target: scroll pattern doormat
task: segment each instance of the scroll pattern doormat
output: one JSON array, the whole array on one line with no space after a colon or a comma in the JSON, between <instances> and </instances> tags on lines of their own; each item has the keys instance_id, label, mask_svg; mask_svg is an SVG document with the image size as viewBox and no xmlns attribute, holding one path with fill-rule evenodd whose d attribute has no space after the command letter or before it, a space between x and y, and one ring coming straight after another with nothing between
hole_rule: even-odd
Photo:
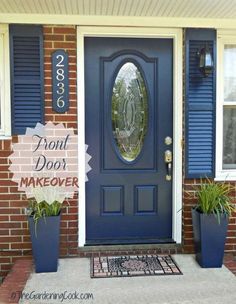
<instances>
[{"instance_id":1,"label":"scroll pattern doormat","mask_svg":"<svg viewBox=\"0 0 236 304\"><path fill-rule=\"evenodd\" d=\"M152 275L180 275L182 274L180 270L173 259L170 255L133 255L131 256L119 256L97 257L91 258L91 278L119 277L139 276Z\"/></svg>"}]
</instances>

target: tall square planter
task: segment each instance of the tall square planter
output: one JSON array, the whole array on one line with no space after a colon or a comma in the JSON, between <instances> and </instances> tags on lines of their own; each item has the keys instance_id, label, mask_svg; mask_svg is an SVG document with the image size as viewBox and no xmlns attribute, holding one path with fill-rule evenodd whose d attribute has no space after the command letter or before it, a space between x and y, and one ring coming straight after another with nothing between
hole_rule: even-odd
<instances>
[{"instance_id":1,"label":"tall square planter","mask_svg":"<svg viewBox=\"0 0 236 304\"><path fill-rule=\"evenodd\" d=\"M33 217L28 217L29 226L31 237L33 254L35 265L35 270L37 273L44 272L56 272L58 267L59 248L60 234L60 215L56 216L51 216L39 219L35 227L35 223Z\"/></svg>"},{"instance_id":2,"label":"tall square planter","mask_svg":"<svg viewBox=\"0 0 236 304\"><path fill-rule=\"evenodd\" d=\"M220 224L214 214L204 214L192 208L192 217L193 225L194 239L196 255L196 259L200 266L206 268L217 268L222 267L223 260L224 254L224 250L226 237L228 224L228 216L224 215L220 216Z\"/></svg>"}]
</instances>

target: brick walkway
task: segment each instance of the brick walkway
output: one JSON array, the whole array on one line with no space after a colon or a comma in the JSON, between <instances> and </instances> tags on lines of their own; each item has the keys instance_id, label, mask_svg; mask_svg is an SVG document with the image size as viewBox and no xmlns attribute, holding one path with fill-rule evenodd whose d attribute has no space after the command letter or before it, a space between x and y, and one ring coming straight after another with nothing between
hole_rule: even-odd
<instances>
[{"instance_id":1,"label":"brick walkway","mask_svg":"<svg viewBox=\"0 0 236 304\"><path fill-rule=\"evenodd\" d=\"M22 260L17 260L12 269L7 276L0 287L0 304L13 304L18 303L19 299L19 295L20 293L24 288L29 276L33 269L32 261L30 260L24 260L20 259ZM225 255L224 260L224 265L232 272L236 275L236 256L230 255Z\"/></svg>"},{"instance_id":2,"label":"brick walkway","mask_svg":"<svg viewBox=\"0 0 236 304\"><path fill-rule=\"evenodd\" d=\"M0 287L0 304L17 303L18 303L19 299L20 292L23 290L29 276L33 269L32 262L31 260L23 260L21 259L16 261L11 270L5 279Z\"/></svg>"},{"instance_id":3,"label":"brick walkway","mask_svg":"<svg viewBox=\"0 0 236 304\"><path fill-rule=\"evenodd\" d=\"M225 255L224 260L224 265L233 273L234 273L235 276L236 274L236 256L232 255Z\"/></svg>"}]
</instances>

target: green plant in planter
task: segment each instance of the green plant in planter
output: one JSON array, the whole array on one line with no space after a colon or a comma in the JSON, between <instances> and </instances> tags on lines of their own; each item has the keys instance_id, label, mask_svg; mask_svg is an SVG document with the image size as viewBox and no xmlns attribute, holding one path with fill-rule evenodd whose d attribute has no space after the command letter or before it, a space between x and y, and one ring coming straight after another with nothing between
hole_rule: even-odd
<instances>
[{"instance_id":1,"label":"green plant in planter","mask_svg":"<svg viewBox=\"0 0 236 304\"><path fill-rule=\"evenodd\" d=\"M61 211L63 207L63 201L56 200L52 200L48 196L48 201L39 199L31 199L28 206L27 210L29 227L31 238L32 244L32 248L35 264L35 272L53 272L57 271L58 263L59 252L60 234L60 225Z\"/></svg>"},{"instance_id":2,"label":"green plant in planter","mask_svg":"<svg viewBox=\"0 0 236 304\"><path fill-rule=\"evenodd\" d=\"M55 216L59 215L62 208L62 203L55 201L54 202L50 204L45 201L41 201L39 204L36 200L30 200L29 203L27 210L28 215L33 216L35 222L37 222L39 218L50 216Z\"/></svg>"},{"instance_id":3,"label":"green plant in planter","mask_svg":"<svg viewBox=\"0 0 236 304\"><path fill-rule=\"evenodd\" d=\"M58 201L54 201L54 202L50 204L47 202L45 200L38 203L35 199L31 199L29 202L29 204L27 210L27 215L33 217L35 225L35 235L37 235L37 224L39 220L39 219L44 218L45 222L46 221L46 217L53 216L57 216L60 214L61 210L63 207L63 203L62 203Z\"/></svg>"},{"instance_id":4,"label":"green plant in planter","mask_svg":"<svg viewBox=\"0 0 236 304\"><path fill-rule=\"evenodd\" d=\"M204 180L201 180L200 186L196 188L196 194L198 201L197 205L192 210L192 217L196 258L197 261L201 267L211 268L220 267L222 266L223 260L225 243L229 218L236 209L232 202L230 195L231 191L235 189L230 184L223 182L217 182L208 179Z\"/></svg>"},{"instance_id":5,"label":"green plant in planter","mask_svg":"<svg viewBox=\"0 0 236 304\"><path fill-rule=\"evenodd\" d=\"M215 214L220 224L221 215L231 216L232 212L236 210L234 205L232 204L232 200L230 196L230 192L235 189L231 185L224 182L222 183L217 182L207 179L207 183L201 180L200 187L196 189L196 194L198 201L198 205L194 208L201 213L208 214Z\"/></svg>"}]
</instances>

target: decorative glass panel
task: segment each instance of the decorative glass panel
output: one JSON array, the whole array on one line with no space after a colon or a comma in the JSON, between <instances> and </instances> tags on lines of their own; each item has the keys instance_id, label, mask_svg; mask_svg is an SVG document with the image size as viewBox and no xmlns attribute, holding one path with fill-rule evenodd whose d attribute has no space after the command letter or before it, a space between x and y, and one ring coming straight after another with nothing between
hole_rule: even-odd
<instances>
[{"instance_id":1,"label":"decorative glass panel","mask_svg":"<svg viewBox=\"0 0 236 304\"><path fill-rule=\"evenodd\" d=\"M224 107L223 129L223 169L236 169L236 108Z\"/></svg>"},{"instance_id":2,"label":"decorative glass panel","mask_svg":"<svg viewBox=\"0 0 236 304\"><path fill-rule=\"evenodd\" d=\"M224 52L224 101L230 102L234 101L235 103L236 99L236 45L225 45Z\"/></svg>"},{"instance_id":3,"label":"decorative glass panel","mask_svg":"<svg viewBox=\"0 0 236 304\"><path fill-rule=\"evenodd\" d=\"M131 62L126 62L120 69L115 80L112 97L112 120L113 134L120 154L123 159L130 162L135 160L140 153L141 152L145 136L147 131L148 119L148 108L147 91L143 77L137 66Z\"/></svg>"}]
</instances>

